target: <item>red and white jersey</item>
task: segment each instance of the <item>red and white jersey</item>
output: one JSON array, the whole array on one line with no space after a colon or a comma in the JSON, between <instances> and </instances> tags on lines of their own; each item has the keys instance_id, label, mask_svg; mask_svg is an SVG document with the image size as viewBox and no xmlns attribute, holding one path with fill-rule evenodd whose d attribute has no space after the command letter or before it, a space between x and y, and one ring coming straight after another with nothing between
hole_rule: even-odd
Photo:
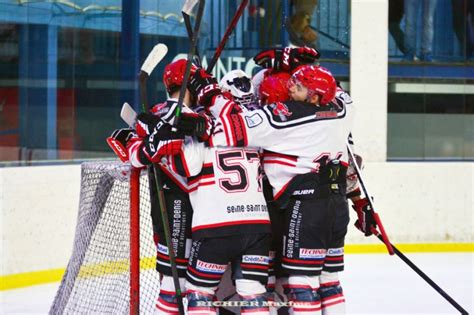
<instances>
[{"instance_id":1,"label":"red and white jersey","mask_svg":"<svg viewBox=\"0 0 474 315\"><path fill-rule=\"evenodd\" d=\"M189 196L194 211L192 223L193 238L217 237L253 233L270 233L270 222L267 207L262 188L259 153L256 149L240 148L210 148L190 137L186 137L182 153L169 158L172 169L178 173L184 175L188 178Z\"/></svg>"},{"instance_id":2,"label":"red and white jersey","mask_svg":"<svg viewBox=\"0 0 474 315\"><path fill-rule=\"evenodd\" d=\"M234 103L222 96L215 97L213 106L209 109L214 112L214 107L219 111L214 114L217 118L214 133L210 140L210 145L216 147L221 146L244 147L242 146L260 147L264 149L263 163L265 172L273 188L274 198L277 199L285 189L290 180L296 175L311 172L318 172L320 164L332 159L338 159L347 166L348 158L346 144L352 125L353 118L355 113L350 96L339 88L333 102L325 106L317 106L302 102L291 101L283 103L276 103L264 106L260 109L252 111L243 111L236 107Z\"/></svg>"}]
</instances>

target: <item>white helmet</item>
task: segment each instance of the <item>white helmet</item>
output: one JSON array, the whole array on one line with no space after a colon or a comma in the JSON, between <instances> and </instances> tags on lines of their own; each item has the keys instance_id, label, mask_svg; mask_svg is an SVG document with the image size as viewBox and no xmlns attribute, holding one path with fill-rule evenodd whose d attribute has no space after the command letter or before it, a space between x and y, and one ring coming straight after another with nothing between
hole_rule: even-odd
<instances>
[{"instance_id":1,"label":"white helmet","mask_svg":"<svg viewBox=\"0 0 474 315\"><path fill-rule=\"evenodd\" d=\"M265 69L262 69L258 72L252 77L252 84L255 90L255 97L258 99L260 99L260 86L265 77L266 72L269 72L269 69L263 68Z\"/></svg>"},{"instance_id":2,"label":"white helmet","mask_svg":"<svg viewBox=\"0 0 474 315\"><path fill-rule=\"evenodd\" d=\"M222 90L226 91L231 93L235 101L241 105L246 106L254 102L255 98L254 93L254 88L252 84L251 79L247 76L245 72L239 69L228 71L228 73L220 80L219 85Z\"/></svg>"}]
</instances>

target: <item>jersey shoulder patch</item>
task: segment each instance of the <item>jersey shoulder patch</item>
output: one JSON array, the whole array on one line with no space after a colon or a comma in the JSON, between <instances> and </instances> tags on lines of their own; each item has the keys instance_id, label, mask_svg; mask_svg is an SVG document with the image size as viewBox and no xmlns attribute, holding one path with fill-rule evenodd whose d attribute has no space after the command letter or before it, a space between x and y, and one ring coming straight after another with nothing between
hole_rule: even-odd
<instances>
[{"instance_id":1,"label":"jersey shoulder patch","mask_svg":"<svg viewBox=\"0 0 474 315\"><path fill-rule=\"evenodd\" d=\"M169 99L165 102L154 105L151 110L153 114L158 116L165 121L169 122L170 124L171 119L174 118L174 113L177 107L177 102Z\"/></svg>"},{"instance_id":2,"label":"jersey shoulder patch","mask_svg":"<svg viewBox=\"0 0 474 315\"><path fill-rule=\"evenodd\" d=\"M248 128L253 128L259 125L263 122L263 120L262 116L258 113L252 113L254 114L249 115L251 114L246 115L245 118L246 124Z\"/></svg>"}]
</instances>

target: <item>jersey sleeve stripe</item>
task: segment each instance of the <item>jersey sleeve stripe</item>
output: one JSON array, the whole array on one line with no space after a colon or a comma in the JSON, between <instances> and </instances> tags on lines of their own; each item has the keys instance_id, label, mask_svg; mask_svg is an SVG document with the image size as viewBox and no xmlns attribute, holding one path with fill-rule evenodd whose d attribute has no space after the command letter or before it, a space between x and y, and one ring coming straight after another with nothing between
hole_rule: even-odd
<instances>
[{"instance_id":1,"label":"jersey sleeve stripe","mask_svg":"<svg viewBox=\"0 0 474 315\"><path fill-rule=\"evenodd\" d=\"M277 200L283 193L287 188L288 184L289 186L290 181L286 183L281 189L281 190L276 193L274 197L274 200Z\"/></svg>"},{"instance_id":2,"label":"jersey sleeve stripe","mask_svg":"<svg viewBox=\"0 0 474 315\"><path fill-rule=\"evenodd\" d=\"M129 157L131 164L135 167L143 167L144 165L140 160L138 156L138 155L142 141L138 140L138 138L134 139L133 140L133 141L129 148L128 147Z\"/></svg>"},{"instance_id":3,"label":"jersey sleeve stripe","mask_svg":"<svg viewBox=\"0 0 474 315\"><path fill-rule=\"evenodd\" d=\"M278 164L288 166L295 167L297 166L293 163L288 163L283 161L277 160L272 160L264 159L263 163L266 164Z\"/></svg>"},{"instance_id":4,"label":"jersey sleeve stripe","mask_svg":"<svg viewBox=\"0 0 474 315\"><path fill-rule=\"evenodd\" d=\"M295 156L285 154L269 151L264 151L264 155L263 153L264 158L267 157L278 158L287 159L296 162L298 158Z\"/></svg>"},{"instance_id":5,"label":"jersey sleeve stripe","mask_svg":"<svg viewBox=\"0 0 474 315\"><path fill-rule=\"evenodd\" d=\"M185 157L182 151L180 153L173 156L172 161L173 159L172 167L173 171L174 171L178 174L186 177L190 177L190 174L189 169L187 165Z\"/></svg>"},{"instance_id":6,"label":"jersey sleeve stripe","mask_svg":"<svg viewBox=\"0 0 474 315\"><path fill-rule=\"evenodd\" d=\"M187 187L180 181L176 178L175 174L171 173L168 168L160 165L160 167L165 174L183 191L185 192L189 192L189 187Z\"/></svg>"},{"instance_id":7,"label":"jersey sleeve stripe","mask_svg":"<svg viewBox=\"0 0 474 315\"><path fill-rule=\"evenodd\" d=\"M215 178L214 177L214 170L212 164L213 163L206 163L205 165L204 163L200 173L197 175L190 177L189 176L188 183L189 185L193 185L199 182L203 179Z\"/></svg>"},{"instance_id":8,"label":"jersey sleeve stripe","mask_svg":"<svg viewBox=\"0 0 474 315\"><path fill-rule=\"evenodd\" d=\"M230 122L228 120L228 116L226 113L230 110L230 106L231 102L229 100L223 107L219 116L221 120L223 129L224 129L224 132L226 139L227 146L233 146L233 145L230 140L231 140L229 136L230 135L232 134L232 130L230 124Z\"/></svg>"},{"instance_id":9,"label":"jersey sleeve stripe","mask_svg":"<svg viewBox=\"0 0 474 315\"><path fill-rule=\"evenodd\" d=\"M222 121L227 143L228 146L233 146L242 147L248 145L248 139L244 119L242 116L242 112L236 104L232 102L228 102L224 107L220 115Z\"/></svg>"}]
</instances>

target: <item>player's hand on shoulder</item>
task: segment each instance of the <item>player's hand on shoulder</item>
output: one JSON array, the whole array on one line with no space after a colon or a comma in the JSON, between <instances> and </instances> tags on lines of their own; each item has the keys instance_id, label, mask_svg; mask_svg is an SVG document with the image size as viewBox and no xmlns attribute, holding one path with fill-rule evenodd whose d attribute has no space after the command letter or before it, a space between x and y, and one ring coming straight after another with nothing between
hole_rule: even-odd
<instances>
[{"instance_id":1,"label":"player's hand on shoulder","mask_svg":"<svg viewBox=\"0 0 474 315\"><path fill-rule=\"evenodd\" d=\"M256 55L254 58L255 63L260 66L267 69L273 69L276 71L286 71L290 72L292 71L301 65L314 63L320 57L320 53L316 49L305 46L303 47L298 47L292 48L288 47L284 48L277 48L263 51Z\"/></svg>"},{"instance_id":2,"label":"player's hand on shoulder","mask_svg":"<svg viewBox=\"0 0 474 315\"><path fill-rule=\"evenodd\" d=\"M213 120L205 114L189 113L183 113L177 125L178 130L185 135L197 137L199 141L207 141L212 133L213 125Z\"/></svg>"},{"instance_id":3,"label":"player's hand on shoulder","mask_svg":"<svg viewBox=\"0 0 474 315\"><path fill-rule=\"evenodd\" d=\"M160 121L154 128L150 135L146 136L143 140L143 149L146 155L148 160L154 163L158 162L161 157L165 155L172 155L180 153L184 138L184 134L179 131L173 131L171 125L162 121Z\"/></svg>"},{"instance_id":4,"label":"player's hand on shoulder","mask_svg":"<svg viewBox=\"0 0 474 315\"><path fill-rule=\"evenodd\" d=\"M209 74L202 68L197 68L195 72L191 74L187 87L191 93L197 100L198 104L207 107L212 106L213 97L222 93L220 88L217 82L216 78Z\"/></svg>"},{"instance_id":5,"label":"player's hand on shoulder","mask_svg":"<svg viewBox=\"0 0 474 315\"><path fill-rule=\"evenodd\" d=\"M161 122L161 119L157 116L151 113L140 113L137 117L135 127L136 132L139 137L144 137L150 135L155 127Z\"/></svg>"},{"instance_id":6,"label":"player's hand on shoulder","mask_svg":"<svg viewBox=\"0 0 474 315\"><path fill-rule=\"evenodd\" d=\"M291 48L291 51L289 53L290 66L291 70L295 70L298 66L308 64L312 64L316 62L320 57L320 55L319 51L315 49L310 47L304 46L305 47L301 47Z\"/></svg>"}]
</instances>

